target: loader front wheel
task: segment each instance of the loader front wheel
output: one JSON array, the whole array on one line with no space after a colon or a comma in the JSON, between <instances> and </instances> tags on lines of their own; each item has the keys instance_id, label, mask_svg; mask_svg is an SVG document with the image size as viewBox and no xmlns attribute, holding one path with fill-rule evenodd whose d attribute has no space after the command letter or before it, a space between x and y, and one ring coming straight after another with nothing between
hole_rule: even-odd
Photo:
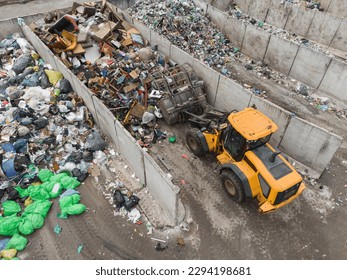
<instances>
[{"instance_id":1,"label":"loader front wheel","mask_svg":"<svg viewBox=\"0 0 347 280\"><path fill-rule=\"evenodd\" d=\"M233 171L229 170L223 170L220 176L221 181L224 188L231 198L233 200L240 203L245 201L245 194L242 182L241 181Z\"/></svg>"},{"instance_id":2,"label":"loader front wheel","mask_svg":"<svg viewBox=\"0 0 347 280\"><path fill-rule=\"evenodd\" d=\"M197 134L190 131L189 130L186 134L186 141L188 146L194 155L199 156L197 157L201 157L206 154L205 153L202 142L201 141Z\"/></svg>"}]
</instances>

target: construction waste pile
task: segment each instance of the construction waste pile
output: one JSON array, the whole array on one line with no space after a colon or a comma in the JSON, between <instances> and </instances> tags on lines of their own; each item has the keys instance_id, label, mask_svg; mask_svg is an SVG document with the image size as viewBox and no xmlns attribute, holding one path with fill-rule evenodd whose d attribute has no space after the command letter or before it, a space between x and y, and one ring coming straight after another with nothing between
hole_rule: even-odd
<instances>
[{"instance_id":1,"label":"construction waste pile","mask_svg":"<svg viewBox=\"0 0 347 280\"><path fill-rule=\"evenodd\" d=\"M229 68L234 64L239 64L251 73L262 79L271 79L282 86L298 94L298 96L306 100L308 104L322 111L327 111L335 114L340 117L347 118L347 107L337 104L328 98L319 96L314 94L315 90L279 72L272 69L266 64L260 61L256 61L241 53L239 49L232 44L215 25L204 12L203 10L195 6L192 0L185 0L181 1L175 0L170 1L148 0L137 1L132 7L130 7L127 11L132 17L143 22L150 28L169 39L172 43L219 72L239 83L237 76ZM269 32L279 36L294 40L298 44L302 44L332 56L330 53L320 46L304 38L290 34L286 31L274 27L250 17L242 12L235 4L232 4L229 13L232 16L247 23L263 28ZM258 97L267 98L268 93L264 90L247 84L241 84L246 88L251 89Z\"/></svg>"},{"instance_id":2,"label":"construction waste pile","mask_svg":"<svg viewBox=\"0 0 347 280\"><path fill-rule=\"evenodd\" d=\"M69 82L61 73L56 71L40 57L26 39L22 38L20 34L12 34L0 42L0 254L3 259L16 259L16 252L24 249L28 241L26 237L44 225L44 221L52 205L54 199L59 197L58 201L60 208L57 218L66 218L70 215L77 215L86 211L86 206L80 202L81 197L76 189L90 175L95 176L95 169L107 159L107 144L99 132L94 126L93 120L87 109L80 98L73 91ZM138 203L138 198L133 195L129 198L125 195L117 194L117 206L123 206L130 211ZM121 186L115 190L123 190L125 186ZM2 239L2 235L12 237Z\"/></svg>"},{"instance_id":3,"label":"construction waste pile","mask_svg":"<svg viewBox=\"0 0 347 280\"><path fill-rule=\"evenodd\" d=\"M184 109L201 111L201 107L206 101L201 89L202 84L198 81L189 65L175 66L168 58L159 54L156 46L150 47L138 30L120 18L118 14L110 8L99 3L88 3L80 4L74 3L73 7L65 13L56 12L48 13L44 19L31 24L30 27L63 63L100 99L139 142L141 146L150 146L158 140L166 138L166 132L161 130L156 120L163 118L169 125L183 120L181 114L174 108L180 102L180 111Z\"/></svg>"}]
</instances>

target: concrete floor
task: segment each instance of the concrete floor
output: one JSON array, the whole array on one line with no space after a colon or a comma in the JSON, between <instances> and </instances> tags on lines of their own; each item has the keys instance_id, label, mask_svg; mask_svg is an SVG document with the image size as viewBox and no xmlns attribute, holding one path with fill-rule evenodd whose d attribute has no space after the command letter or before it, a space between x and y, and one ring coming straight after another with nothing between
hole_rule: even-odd
<instances>
[{"instance_id":1,"label":"concrete floor","mask_svg":"<svg viewBox=\"0 0 347 280\"><path fill-rule=\"evenodd\" d=\"M35 0L24 4L20 4L6 5L0 8L0 20L6 19L23 16L30 15L38 13L45 13L51 11L55 9L59 9L69 7L71 7L73 2L78 2L82 3L87 1L81 0L65 0L55 1L39 0Z\"/></svg>"},{"instance_id":2,"label":"concrete floor","mask_svg":"<svg viewBox=\"0 0 347 280\"><path fill-rule=\"evenodd\" d=\"M154 151L163 156L173 171L173 175L181 189L181 197L186 207L188 218L192 221L189 232L174 233L174 230L158 231L157 235L163 238L169 237L169 248L161 253L154 250L154 243L148 235L144 225L135 225L120 216L113 216L113 208L100 192L93 180L89 180L81 188L82 200L90 210L81 216L60 220L55 217L56 207L51 211L45 226L30 237L30 244L20 257L27 259L347 259L347 239L345 232L347 225L347 187L347 154L346 149L341 150L335 156L328 169L315 185L310 185L299 199L276 212L268 215L258 215L256 201L248 201L243 205L235 204L229 199L221 188L217 177L215 160L211 155L201 159L193 157L184 143L184 135L189 126L177 125L169 128L162 124L163 128L175 134L178 140L175 144L156 145ZM22 15L48 11L53 9L71 5L73 1L47 2L49 1L33 1L28 4L5 6L0 9L0 18L4 19ZM185 247L175 246L175 237L183 237L187 243ZM64 228L59 236L52 231L57 222ZM77 247L83 243L84 247L81 254L76 253ZM188 154L190 160L181 157L182 154ZM183 178L186 184L179 184Z\"/></svg>"}]
</instances>

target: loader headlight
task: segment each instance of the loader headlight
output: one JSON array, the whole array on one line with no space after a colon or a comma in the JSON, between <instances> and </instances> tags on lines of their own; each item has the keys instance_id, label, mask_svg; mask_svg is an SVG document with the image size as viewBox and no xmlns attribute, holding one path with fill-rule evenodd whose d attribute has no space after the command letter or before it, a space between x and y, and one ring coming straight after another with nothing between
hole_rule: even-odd
<instances>
[{"instance_id":1,"label":"loader headlight","mask_svg":"<svg viewBox=\"0 0 347 280\"><path fill-rule=\"evenodd\" d=\"M270 187L263 177L259 174L258 176L260 184L263 194L267 199L270 191Z\"/></svg>"}]
</instances>

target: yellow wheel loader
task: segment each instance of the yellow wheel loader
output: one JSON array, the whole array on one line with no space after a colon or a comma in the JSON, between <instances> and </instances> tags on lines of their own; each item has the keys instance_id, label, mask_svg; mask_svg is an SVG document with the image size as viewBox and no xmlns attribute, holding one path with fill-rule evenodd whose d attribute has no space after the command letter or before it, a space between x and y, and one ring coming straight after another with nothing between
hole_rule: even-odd
<instances>
[{"instance_id":1,"label":"yellow wheel loader","mask_svg":"<svg viewBox=\"0 0 347 280\"><path fill-rule=\"evenodd\" d=\"M219 163L220 179L222 184L232 199L237 202L242 202L246 199L256 197L259 202L259 212L264 213L274 211L289 203L299 196L305 188L302 177L285 158L268 143L272 134L278 129L277 125L262 113L253 108L247 108L239 112L234 111L229 114L215 114L214 119L209 116L197 116L189 113L192 124L200 129L194 132L190 131L186 134L186 138L187 144L192 152L197 156L201 157L210 152L215 154Z\"/></svg>"}]
</instances>

